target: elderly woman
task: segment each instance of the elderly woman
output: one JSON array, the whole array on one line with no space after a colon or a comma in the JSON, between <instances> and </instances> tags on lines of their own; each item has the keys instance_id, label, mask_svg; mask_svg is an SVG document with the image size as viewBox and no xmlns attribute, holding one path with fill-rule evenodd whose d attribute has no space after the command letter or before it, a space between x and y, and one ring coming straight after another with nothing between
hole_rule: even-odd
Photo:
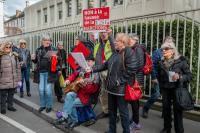
<instances>
[{"instance_id":1,"label":"elderly woman","mask_svg":"<svg viewBox=\"0 0 200 133\"><path fill-rule=\"evenodd\" d=\"M166 41L161 47L163 56L158 66L158 78L159 84L162 94L163 109L164 123L164 127L162 131L159 133L171 133L172 124L171 126L172 119L171 114L171 110L172 100L173 102L174 122L175 132L178 133L182 133L184 132L183 123L183 115L182 110L178 109L175 99L176 99L175 95L175 91L180 84L181 82L185 86L187 86L192 77L192 75L190 71L189 66L185 58L179 54L175 46L173 41Z\"/></svg>"},{"instance_id":2,"label":"elderly woman","mask_svg":"<svg viewBox=\"0 0 200 133\"><path fill-rule=\"evenodd\" d=\"M108 93L108 100L109 120L109 131L105 132L107 133L116 133L116 127L117 109L119 109L120 116L121 118L121 122L123 129L123 133L128 133L130 132L129 125L129 120L128 103L124 100L125 85L128 84L132 85L132 81L134 81L134 73L136 72L137 68L137 63L136 59L133 55L132 49L128 47L126 47L128 43L128 38L126 34L122 33L118 33L116 37L115 46L116 51L114 52L108 61L107 61L102 65L101 65L94 67L93 72L97 72L102 71L108 69L108 73L106 86L106 90Z\"/></svg>"},{"instance_id":3,"label":"elderly woman","mask_svg":"<svg viewBox=\"0 0 200 133\"><path fill-rule=\"evenodd\" d=\"M44 36L42 39L42 45L38 48L37 48L36 52L37 53L32 55L32 60L35 64L36 62L36 70L38 74L38 77L34 76L36 78L35 81L38 81L39 79L39 87L40 103L40 107L38 111L40 112L44 110L45 108L47 113L51 112L52 108L53 101L52 92L52 82L53 84L56 80L57 76L57 72L52 72L51 69L51 57L57 53L52 51L54 51L54 49L50 44L50 40L49 36Z\"/></svg>"},{"instance_id":4,"label":"elderly woman","mask_svg":"<svg viewBox=\"0 0 200 133\"><path fill-rule=\"evenodd\" d=\"M21 63L20 61L21 67L22 81L22 85L20 89L20 97L22 98L24 96L23 85L24 79L26 83L26 88L27 96L29 97L31 96L30 91L30 80L29 82L30 75L31 59L30 51L27 48L27 42L23 39L22 38L19 42L19 51L21 59Z\"/></svg>"},{"instance_id":5,"label":"elderly woman","mask_svg":"<svg viewBox=\"0 0 200 133\"><path fill-rule=\"evenodd\" d=\"M1 114L6 114L6 100L7 102L7 109L10 111L16 111L16 110L13 106L13 98L16 87L18 86L21 80L21 74L19 62L17 57L13 54L11 48L12 50L11 44L8 42L6 42L1 44L0 53L0 104L1 102L0 106Z\"/></svg>"}]
</instances>

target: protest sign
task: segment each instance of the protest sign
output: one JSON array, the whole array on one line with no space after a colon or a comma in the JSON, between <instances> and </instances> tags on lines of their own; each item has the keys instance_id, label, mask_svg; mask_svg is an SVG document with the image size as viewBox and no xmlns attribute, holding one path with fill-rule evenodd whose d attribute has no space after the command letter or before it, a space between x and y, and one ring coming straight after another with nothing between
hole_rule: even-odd
<instances>
[{"instance_id":1,"label":"protest sign","mask_svg":"<svg viewBox=\"0 0 200 133\"><path fill-rule=\"evenodd\" d=\"M110 24L110 8L108 7L104 7L102 8L95 8L87 9L83 10L83 31L86 32L103 32L107 30L108 28L109 30Z\"/></svg>"}]
</instances>

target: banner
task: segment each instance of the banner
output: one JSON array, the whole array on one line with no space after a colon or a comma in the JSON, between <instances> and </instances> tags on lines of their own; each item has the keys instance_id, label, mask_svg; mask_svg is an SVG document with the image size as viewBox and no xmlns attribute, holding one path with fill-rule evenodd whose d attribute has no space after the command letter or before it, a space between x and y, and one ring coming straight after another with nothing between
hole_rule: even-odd
<instances>
[{"instance_id":1,"label":"banner","mask_svg":"<svg viewBox=\"0 0 200 133\"><path fill-rule=\"evenodd\" d=\"M107 30L108 28L109 30L110 24L110 8L108 7L104 7L102 8L97 8L87 9L83 10L83 31L86 32L103 32Z\"/></svg>"}]
</instances>

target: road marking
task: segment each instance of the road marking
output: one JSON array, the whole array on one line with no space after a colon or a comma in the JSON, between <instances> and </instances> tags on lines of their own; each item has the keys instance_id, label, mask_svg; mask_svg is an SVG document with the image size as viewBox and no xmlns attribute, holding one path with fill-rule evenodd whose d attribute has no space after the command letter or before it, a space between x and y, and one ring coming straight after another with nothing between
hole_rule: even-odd
<instances>
[{"instance_id":1,"label":"road marking","mask_svg":"<svg viewBox=\"0 0 200 133\"><path fill-rule=\"evenodd\" d=\"M12 125L13 126L26 133L36 133L36 132L26 127L12 119L4 115L0 114L0 118L5 121Z\"/></svg>"}]
</instances>

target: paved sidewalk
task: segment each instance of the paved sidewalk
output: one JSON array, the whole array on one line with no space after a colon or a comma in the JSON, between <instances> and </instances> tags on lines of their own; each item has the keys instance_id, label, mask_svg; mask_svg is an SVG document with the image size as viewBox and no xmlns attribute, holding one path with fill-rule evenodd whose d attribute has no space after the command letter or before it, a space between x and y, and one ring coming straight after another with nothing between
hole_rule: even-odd
<instances>
[{"instance_id":1,"label":"paved sidewalk","mask_svg":"<svg viewBox=\"0 0 200 133\"><path fill-rule=\"evenodd\" d=\"M52 122L52 120L56 118L55 115L55 111L61 110L62 108L62 104L61 104L56 101L56 97L54 97L54 101L53 110L50 114L45 113L45 111L40 114L36 111L39 107L39 100L38 89L38 85L31 82L31 92L32 96L30 97L26 97L28 96L24 95L24 98L19 98L19 94L18 92L15 96L17 104L18 103L26 108L30 110L34 113L39 115L43 118L50 122ZM161 113L157 111L150 110L149 114L149 118L147 119L140 118L140 122L142 126L142 129L138 131L133 132L136 133L159 133L163 126L163 119L161 119ZM102 120L98 120L95 124L88 127L80 126L76 127L73 131L67 130L62 127L58 127L67 132L71 132L90 133L104 133L108 128L108 119L100 119ZM200 122L196 122L191 120L185 119L184 118L184 123L185 133L199 133L200 129ZM95 110L96 114L98 114L102 111L101 110L99 103L95 108ZM122 133L121 123L119 122L117 125L117 129L118 133ZM174 131L171 132L174 133Z\"/></svg>"}]
</instances>

